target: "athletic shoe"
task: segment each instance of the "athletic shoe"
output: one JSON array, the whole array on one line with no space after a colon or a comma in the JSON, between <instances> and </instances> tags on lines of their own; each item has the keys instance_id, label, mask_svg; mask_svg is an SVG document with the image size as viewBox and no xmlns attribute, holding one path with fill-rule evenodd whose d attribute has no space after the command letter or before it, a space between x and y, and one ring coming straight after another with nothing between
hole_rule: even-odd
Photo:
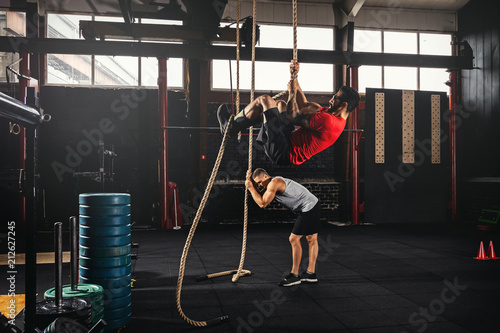
<instances>
[{"instance_id":1,"label":"athletic shoe","mask_svg":"<svg viewBox=\"0 0 500 333\"><path fill-rule=\"evenodd\" d=\"M280 281L278 285L281 286L287 287L299 284L301 283L301 281L300 277L296 276L292 273L290 273L281 281Z\"/></svg>"},{"instance_id":2,"label":"athletic shoe","mask_svg":"<svg viewBox=\"0 0 500 333\"><path fill-rule=\"evenodd\" d=\"M303 282L311 283L315 283L319 281L318 280L316 274L317 273L310 273L306 271L304 271L300 276L300 280Z\"/></svg>"},{"instance_id":3,"label":"athletic shoe","mask_svg":"<svg viewBox=\"0 0 500 333\"><path fill-rule=\"evenodd\" d=\"M217 112L217 117L219 122L221 134L224 135L224 134L229 123L229 119L230 119L232 113L227 104L221 104L218 109Z\"/></svg>"}]
</instances>

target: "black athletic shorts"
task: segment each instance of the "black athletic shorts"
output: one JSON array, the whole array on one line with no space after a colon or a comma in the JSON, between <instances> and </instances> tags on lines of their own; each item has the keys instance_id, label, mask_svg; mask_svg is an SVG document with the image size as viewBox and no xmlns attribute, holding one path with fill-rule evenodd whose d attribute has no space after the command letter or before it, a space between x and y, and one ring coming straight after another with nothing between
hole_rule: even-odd
<instances>
[{"instance_id":1,"label":"black athletic shorts","mask_svg":"<svg viewBox=\"0 0 500 333\"><path fill-rule=\"evenodd\" d=\"M309 211L304 213L300 213L295 222L293 228L292 233L296 235L311 235L320 232L321 228L320 214L321 210L321 206L319 200L314 207Z\"/></svg>"},{"instance_id":2,"label":"black athletic shorts","mask_svg":"<svg viewBox=\"0 0 500 333\"><path fill-rule=\"evenodd\" d=\"M276 107L264 111L264 114L266 118L266 122L263 123L257 138L257 142L262 145L266 154L273 164L282 165L290 165L290 133L296 128L293 124L289 122L286 116L286 112L280 113Z\"/></svg>"}]
</instances>

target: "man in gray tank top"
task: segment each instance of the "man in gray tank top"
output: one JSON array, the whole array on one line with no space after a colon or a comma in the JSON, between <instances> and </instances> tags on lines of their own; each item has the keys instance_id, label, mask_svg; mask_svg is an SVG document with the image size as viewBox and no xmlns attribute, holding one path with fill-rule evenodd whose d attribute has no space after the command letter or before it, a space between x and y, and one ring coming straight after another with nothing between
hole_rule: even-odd
<instances>
[{"instance_id":1,"label":"man in gray tank top","mask_svg":"<svg viewBox=\"0 0 500 333\"><path fill-rule=\"evenodd\" d=\"M283 177L276 177L272 178L264 169L258 168L252 173L248 170L245 184L252 197L259 207L264 208L270 204L275 199L298 215L291 233L289 239L292 249L292 267L291 272L278 284L281 286L291 286L299 284L302 282L309 282L313 283L318 281L315 271L315 266L318 253L318 242L317 237L321 227L320 218L320 206L318 198L308 191L305 187L294 181ZM308 267L306 271L299 275L299 268L302 257L302 253L301 238L305 235L309 245L309 258Z\"/></svg>"}]
</instances>

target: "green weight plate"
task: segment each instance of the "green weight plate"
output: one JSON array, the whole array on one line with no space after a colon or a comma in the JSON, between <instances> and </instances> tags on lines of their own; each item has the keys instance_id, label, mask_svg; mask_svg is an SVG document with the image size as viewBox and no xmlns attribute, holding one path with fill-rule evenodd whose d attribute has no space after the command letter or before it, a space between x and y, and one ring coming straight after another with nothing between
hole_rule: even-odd
<instances>
[{"instance_id":1,"label":"green weight plate","mask_svg":"<svg viewBox=\"0 0 500 333\"><path fill-rule=\"evenodd\" d=\"M123 327L127 325L131 322L131 314L125 317L118 319L106 321L107 323L107 325L105 329L107 331L111 331L116 330Z\"/></svg>"},{"instance_id":2,"label":"green weight plate","mask_svg":"<svg viewBox=\"0 0 500 333\"><path fill-rule=\"evenodd\" d=\"M79 195L79 204L90 205L116 205L131 204L131 198L130 194L124 193L85 193Z\"/></svg>"},{"instance_id":3,"label":"green weight plate","mask_svg":"<svg viewBox=\"0 0 500 333\"><path fill-rule=\"evenodd\" d=\"M62 288L62 296L66 298L69 297L79 297L92 300L90 299L94 297L97 298L97 297L102 298L103 296L103 290L102 286L98 285L90 284L79 284L76 286L76 290L72 290L72 285L64 285ZM51 299L55 298L55 288L51 288L44 293L44 299Z\"/></svg>"},{"instance_id":4,"label":"green weight plate","mask_svg":"<svg viewBox=\"0 0 500 333\"><path fill-rule=\"evenodd\" d=\"M113 278L88 278L81 276L80 279L83 283L96 284L100 285L104 288L103 297L106 298L109 293L107 291L110 289L120 289L124 287L130 286L131 282L131 274L121 277Z\"/></svg>"},{"instance_id":5,"label":"green weight plate","mask_svg":"<svg viewBox=\"0 0 500 333\"><path fill-rule=\"evenodd\" d=\"M131 253L131 246L129 243L128 245L112 247L100 247L102 246L96 247L97 246L88 247L80 245L79 251L81 256L91 258L96 258L115 257L120 256L127 255Z\"/></svg>"},{"instance_id":6,"label":"green weight plate","mask_svg":"<svg viewBox=\"0 0 500 333\"><path fill-rule=\"evenodd\" d=\"M124 297L124 296L128 295L131 291L131 286L129 283L129 285L117 288L115 288L105 289L103 295L104 304L110 300L116 298Z\"/></svg>"},{"instance_id":7,"label":"green weight plate","mask_svg":"<svg viewBox=\"0 0 500 333\"><path fill-rule=\"evenodd\" d=\"M131 206L129 203L128 205L102 206L95 206L79 205L79 214L87 216L122 216L126 215L131 214Z\"/></svg>"},{"instance_id":8,"label":"green weight plate","mask_svg":"<svg viewBox=\"0 0 500 333\"><path fill-rule=\"evenodd\" d=\"M100 278L115 278L125 276L131 273L131 264L127 264L129 265L119 267L101 268L93 268L80 266L80 276L89 278L93 277Z\"/></svg>"},{"instance_id":9,"label":"green weight plate","mask_svg":"<svg viewBox=\"0 0 500 333\"><path fill-rule=\"evenodd\" d=\"M90 268L106 268L123 266L127 265L131 263L131 255L129 254L127 255L114 257L96 258L89 258L80 256L79 261L80 259L80 266Z\"/></svg>"},{"instance_id":10,"label":"green weight plate","mask_svg":"<svg viewBox=\"0 0 500 333\"><path fill-rule=\"evenodd\" d=\"M94 247L94 246L99 247L112 247L123 246L127 245L131 243L131 235L129 234L124 236L108 237L95 237L79 236L79 243L81 246Z\"/></svg>"},{"instance_id":11,"label":"green weight plate","mask_svg":"<svg viewBox=\"0 0 500 333\"><path fill-rule=\"evenodd\" d=\"M131 305L130 303L125 306L120 308L119 308L107 310L104 311L104 318L106 318L106 320L110 320L117 319L124 317L131 313Z\"/></svg>"},{"instance_id":12,"label":"green weight plate","mask_svg":"<svg viewBox=\"0 0 500 333\"><path fill-rule=\"evenodd\" d=\"M91 226L84 226L80 225L79 230L79 234L85 236L92 237L115 236L119 236L126 235L131 233L131 224L126 225L118 226L105 226L101 227Z\"/></svg>"},{"instance_id":13,"label":"green weight plate","mask_svg":"<svg viewBox=\"0 0 500 333\"><path fill-rule=\"evenodd\" d=\"M122 297L116 298L114 298L106 302L105 303L105 313L108 311L112 309L122 308L126 306L131 303L131 292L127 295ZM106 315L105 314L105 319L106 319Z\"/></svg>"},{"instance_id":14,"label":"green weight plate","mask_svg":"<svg viewBox=\"0 0 500 333\"><path fill-rule=\"evenodd\" d=\"M97 227L106 226L112 226L127 225L131 223L131 214L115 216L93 216L79 215L79 224L87 226L99 226Z\"/></svg>"}]
</instances>

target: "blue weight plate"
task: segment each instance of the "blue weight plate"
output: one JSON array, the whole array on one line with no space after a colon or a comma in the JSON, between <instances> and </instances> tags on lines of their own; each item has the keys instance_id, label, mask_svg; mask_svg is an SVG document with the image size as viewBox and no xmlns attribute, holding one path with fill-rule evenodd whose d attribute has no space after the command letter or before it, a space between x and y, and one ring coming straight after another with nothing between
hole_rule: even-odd
<instances>
[{"instance_id":1,"label":"blue weight plate","mask_svg":"<svg viewBox=\"0 0 500 333\"><path fill-rule=\"evenodd\" d=\"M103 301L104 303L108 302L113 299L123 297L127 295L131 292L131 286L129 283L129 285L117 288L114 288L104 289L103 296Z\"/></svg>"},{"instance_id":2,"label":"blue weight plate","mask_svg":"<svg viewBox=\"0 0 500 333\"><path fill-rule=\"evenodd\" d=\"M129 254L127 255L114 257L96 258L91 258L80 256L79 261L81 267L92 268L105 268L125 266L131 263L131 255Z\"/></svg>"},{"instance_id":3,"label":"blue weight plate","mask_svg":"<svg viewBox=\"0 0 500 333\"><path fill-rule=\"evenodd\" d=\"M124 193L85 193L79 195L79 204L88 205L116 205L131 204L131 198L130 194Z\"/></svg>"},{"instance_id":4,"label":"blue weight plate","mask_svg":"<svg viewBox=\"0 0 500 333\"><path fill-rule=\"evenodd\" d=\"M80 245L79 250L80 256L90 258L94 258L115 257L120 256L127 255L131 253L131 245L112 247L98 247L96 246L88 247Z\"/></svg>"},{"instance_id":5,"label":"blue weight plate","mask_svg":"<svg viewBox=\"0 0 500 333\"><path fill-rule=\"evenodd\" d=\"M126 316L131 313L131 305L130 303L125 306L120 308L119 308L107 310L104 311L104 316L106 320L110 320L122 318Z\"/></svg>"},{"instance_id":6,"label":"blue weight plate","mask_svg":"<svg viewBox=\"0 0 500 333\"><path fill-rule=\"evenodd\" d=\"M126 215L112 216L93 216L79 215L79 222L80 226L84 225L85 226L91 226L102 227L127 225L131 223L131 214Z\"/></svg>"},{"instance_id":7,"label":"blue weight plate","mask_svg":"<svg viewBox=\"0 0 500 333\"><path fill-rule=\"evenodd\" d=\"M109 301L105 301L104 309L105 312L111 309L123 308L124 307L131 303L131 292L127 295L122 297L110 299Z\"/></svg>"},{"instance_id":8,"label":"blue weight plate","mask_svg":"<svg viewBox=\"0 0 500 333\"><path fill-rule=\"evenodd\" d=\"M107 291L109 289L123 288L124 287L130 286L131 282L131 274L129 274L124 276L115 278L89 278L81 276L80 279L82 283L98 284L103 287L104 291L103 292L103 297L106 298L108 294Z\"/></svg>"},{"instance_id":9,"label":"blue weight plate","mask_svg":"<svg viewBox=\"0 0 500 333\"><path fill-rule=\"evenodd\" d=\"M80 225L79 230L79 234L84 236L93 237L98 237L117 236L126 235L131 233L131 226L129 223L128 225L116 226L105 226L101 227L91 226L84 226Z\"/></svg>"},{"instance_id":10,"label":"blue weight plate","mask_svg":"<svg viewBox=\"0 0 500 333\"><path fill-rule=\"evenodd\" d=\"M79 236L79 243L81 246L94 247L94 246L99 247L112 247L123 246L127 245L131 243L131 236L130 234L123 236L96 237Z\"/></svg>"},{"instance_id":11,"label":"blue weight plate","mask_svg":"<svg viewBox=\"0 0 500 333\"><path fill-rule=\"evenodd\" d=\"M127 275L131 273L131 264L127 264L129 265L119 267L101 268L89 268L80 266L80 276L91 278L91 277L102 278L112 278L121 277Z\"/></svg>"},{"instance_id":12,"label":"blue weight plate","mask_svg":"<svg viewBox=\"0 0 500 333\"><path fill-rule=\"evenodd\" d=\"M79 205L79 215L92 216L122 216L126 215L131 214L131 204L121 205L95 206Z\"/></svg>"},{"instance_id":13,"label":"blue weight plate","mask_svg":"<svg viewBox=\"0 0 500 333\"><path fill-rule=\"evenodd\" d=\"M131 314L125 317L118 319L106 321L107 324L106 329L107 330L117 330L127 325L131 322Z\"/></svg>"}]
</instances>

